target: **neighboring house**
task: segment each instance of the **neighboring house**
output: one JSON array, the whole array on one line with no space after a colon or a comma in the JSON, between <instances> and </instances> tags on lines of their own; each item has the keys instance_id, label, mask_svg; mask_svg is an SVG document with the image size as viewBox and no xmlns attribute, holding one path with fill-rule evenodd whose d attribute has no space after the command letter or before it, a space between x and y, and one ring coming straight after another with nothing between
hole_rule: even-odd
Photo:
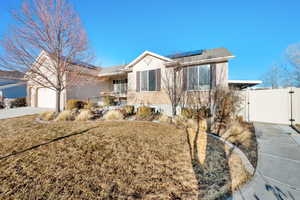
<instances>
[{"instance_id":1,"label":"neighboring house","mask_svg":"<svg viewBox=\"0 0 300 200\"><path fill-rule=\"evenodd\" d=\"M0 69L0 101L3 101L4 99L5 98L12 99L16 98L25 97L27 96L26 91L26 82L23 80L24 74L20 72L16 71L1 71Z\"/></svg>"},{"instance_id":2,"label":"neighboring house","mask_svg":"<svg viewBox=\"0 0 300 200\"><path fill-rule=\"evenodd\" d=\"M69 83L72 78L72 73L66 73L64 80L66 81L67 87L61 94L61 108L65 107L67 100L72 99L81 99L86 100L90 98L98 97L100 93L103 89L108 83L101 81L98 76L100 68L94 66L86 63L79 62L75 63L72 63L74 69L80 71L80 75L75 83ZM33 107L52 108L54 109L56 106L56 91L50 87L48 83L45 82L43 86L36 82L37 81L28 80L27 88L28 100L28 104ZM54 83L56 78L54 70L50 70L52 65L52 61L47 52L42 51L36 60L41 64L41 73L47 74L49 80Z\"/></svg>"},{"instance_id":3,"label":"neighboring house","mask_svg":"<svg viewBox=\"0 0 300 200\"><path fill-rule=\"evenodd\" d=\"M91 99L101 103L104 96L111 96L116 97L119 101L123 101L135 106L143 105L147 105L155 107L168 114L172 112L169 98L164 90L165 86L163 81L174 66L180 65L183 69L184 88L186 91L205 90L219 86L228 86L229 83L234 86L242 88L241 85L247 84L240 81L228 82L228 61L235 57L225 48L214 48L216 49L201 50L176 54L168 56L163 56L147 51L143 53L127 65L123 65L103 68L99 67L79 65L86 68L86 75L83 80L84 84L80 84L76 87L67 88L63 93L63 107L68 99L79 99L86 100ZM30 101L32 106L54 108L55 106L55 93L46 88L41 87L31 82L28 86ZM45 57L49 59L44 52L38 58Z\"/></svg>"}]
</instances>

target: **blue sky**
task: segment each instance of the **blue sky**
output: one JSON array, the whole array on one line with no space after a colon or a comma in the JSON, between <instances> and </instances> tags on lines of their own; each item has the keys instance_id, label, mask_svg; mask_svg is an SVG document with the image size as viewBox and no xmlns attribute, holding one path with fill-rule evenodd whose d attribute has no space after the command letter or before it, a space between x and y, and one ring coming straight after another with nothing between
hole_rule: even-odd
<instances>
[{"instance_id":1,"label":"blue sky","mask_svg":"<svg viewBox=\"0 0 300 200\"><path fill-rule=\"evenodd\" d=\"M236 0L220 1L184 0L150 0L146 1L138 0L70 0L78 11L89 36L91 45L97 57L96 64L103 66L117 65L130 62L146 49L162 55L166 55L177 52L220 47L227 47L236 57L230 61L229 79L259 79L264 72L274 63L283 60L285 48L290 44L300 42L300 0L254 0L250 1ZM0 9L0 35L5 32L12 22L9 16L9 10L18 8L22 0L10 0L1 2Z\"/></svg>"}]
</instances>

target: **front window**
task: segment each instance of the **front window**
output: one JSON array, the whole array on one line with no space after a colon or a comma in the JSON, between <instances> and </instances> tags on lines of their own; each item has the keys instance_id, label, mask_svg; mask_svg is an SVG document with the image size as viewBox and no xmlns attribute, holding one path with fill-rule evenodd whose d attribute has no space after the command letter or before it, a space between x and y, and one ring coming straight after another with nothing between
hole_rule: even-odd
<instances>
[{"instance_id":1,"label":"front window","mask_svg":"<svg viewBox=\"0 0 300 200\"><path fill-rule=\"evenodd\" d=\"M141 74L141 91L148 91L148 82L149 84L148 79L148 72L150 71L142 71Z\"/></svg>"},{"instance_id":2,"label":"front window","mask_svg":"<svg viewBox=\"0 0 300 200\"><path fill-rule=\"evenodd\" d=\"M149 70L147 71L141 71L141 78L140 83L141 87L141 91L156 91L157 89L157 70Z\"/></svg>"},{"instance_id":3,"label":"front window","mask_svg":"<svg viewBox=\"0 0 300 200\"><path fill-rule=\"evenodd\" d=\"M205 90L210 89L210 66L208 65L201 65L199 66L188 67L187 70L187 76L188 90Z\"/></svg>"},{"instance_id":4,"label":"front window","mask_svg":"<svg viewBox=\"0 0 300 200\"><path fill-rule=\"evenodd\" d=\"M128 83L127 79L121 79L119 80L113 80L113 89L115 93L126 93L127 91L127 81Z\"/></svg>"}]
</instances>

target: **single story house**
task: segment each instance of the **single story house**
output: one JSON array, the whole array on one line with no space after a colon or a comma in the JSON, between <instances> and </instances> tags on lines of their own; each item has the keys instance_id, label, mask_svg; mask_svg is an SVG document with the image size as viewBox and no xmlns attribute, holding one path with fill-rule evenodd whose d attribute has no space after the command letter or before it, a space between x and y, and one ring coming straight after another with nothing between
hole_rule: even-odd
<instances>
[{"instance_id":1,"label":"single story house","mask_svg":"<svg viewBox=\"0 0 300 200\"><path fill-rule=\"evenodd\" d=\"M219 86L237 85L241 88L242 82L230 82L228 79L229 60L235 57L225 48L217 48L213 49L201 50L175 54L167 56L163 56L152 52L146 51L128 64L109 67L97 67L89 65L79 65L85 69L82 80L83 84L79 84L65 89L62 94L62 108L66 105L67 100L72 99L93 100L101 103L104 96L112 96L116 98L120 101L132 105L147 105L155 107L168 114L171 114L171 103L165 90L166 86L165 81L175 67L180 65L183 70L183 86L186 91L207 90ZM29 81L27 87L29 103L31 106L38 107L55 108L56 99L56 95L55 91L40 86ZM42 52L38 59L50 59L46 52Z\"/></svg>"}]
</instances>

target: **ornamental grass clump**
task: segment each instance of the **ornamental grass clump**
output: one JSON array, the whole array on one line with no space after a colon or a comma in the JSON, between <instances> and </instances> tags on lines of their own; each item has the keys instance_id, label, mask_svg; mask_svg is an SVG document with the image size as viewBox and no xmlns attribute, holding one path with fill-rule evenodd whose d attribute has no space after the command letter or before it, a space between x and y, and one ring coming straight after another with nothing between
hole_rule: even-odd
<instances>
[{"instance_id":1,"label":"ornamental grass clump","mask_svg":"<svg viewBox=\"0 0 300 200\"><path fill-rule=\"evenodd\" d=\"M85 121L90 120L94 117L92 112L90 110L86 109L84 109L80 110L80 113L76 116L75 120L78 121Z\"/></svg>"},{"instance_id":2,"label":"ornamental grass clump","mask_svg":"<svg viewBox=\"0 0 300 200\"><path fill-rule=\"evenodd\" d=\"M66 111L63 111L60 113L59 114L56 118L55 121L70 121L75 119L73 118L75 118L73 113L71 112L73 111L68 110L64 110Z\"/></svg>"},{"instance_id":3,"label":"ornamental grass clump","mask_svg":"<svg viewBox=\"0 0 300 200\"><path fill-rule=\"evenodd\" d=\"M154 114L154 109L150 107L145 106L141 106L140 108L139 106L137 113L137 117L140 119L146 119L150 117Z\"/></svg>"},{"instance_id":4,"label":"ornamental grass clump","mask_svg":"<svg viewBox=\"0 0 300 200\"><path fill-rule=\"evenodd\" d=\"M91 110L97 107L97 104L93 102L89 101L85 103L83 108L86 109Z\"/></svg>"},{"instance_id":5,"label":"ornamental grass clump","mask_svg":"<svg viewBox=\"0 0 300 200\"><path fill-rule=\"evenodd\" d=\"M123 109L126 115L129 116L134 114L134 106L130 105L127 105L123 107Z\"/></svg>"},{"instance_id":6,"label":"ornamental grass clump","mask_svg":"<svg viewBox=\"0 0 300 200\"><path fill-rule=\"evenodd\" d=\"M112 110L108 111L108 112L104 114L103 119L108 120L120 120L124 119L124 116L121 111L117 110Z\"/></svg>"},{"instance_id":7,"label":"ornamental grass clump","mask_svg":"<svg viewBox=\"0 0 300 200\"><path fill-rule=\"evenodd\" d=\"M47 111L45 112L44 112L39 115L39 119L46 121L50 121L55 119L56 113L53 111Z\"/></svg>"},{"instance_id":8,"label":"ornamental grass clump","mask_svg":"<svg viewBox=\"0 0 300 200\"><path fill-rule=\"evenodd\" d=\"M71 99L67 101L66 109L69 110L77 109L81 109L84 108L84 107L86 104L87 103L81 100L75 99Z\"/></svg>"}]
</instances>

